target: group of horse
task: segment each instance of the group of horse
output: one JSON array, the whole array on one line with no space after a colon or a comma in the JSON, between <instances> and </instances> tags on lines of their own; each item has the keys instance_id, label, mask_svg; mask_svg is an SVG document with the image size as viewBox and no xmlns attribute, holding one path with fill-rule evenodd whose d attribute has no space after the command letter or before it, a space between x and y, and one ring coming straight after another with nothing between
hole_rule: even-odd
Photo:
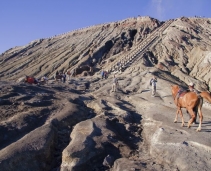
<instances>
[{"instance_id":1,"label":"group of horse","mask_svg":"<svg viewBox=\"0 0 211 171\"><path fill-rule=\"evenodd\" d=\"M177 85L171 85L171 89L172 95L174 99L174 103L176 104L177 108L176 116L174 121L175 123L177 122L178 114L180 114L182 121L182 125L180 126L185 126L184 121L183 114L181 109L186 107L187 113L189 113L191 118L190 119L188 122L188 123L187 127L190 128L194 121L195 123L197 115L198 112L199 118L199 125L196 131L201 131L202 122L203 120L202 107L203 103L203 99L206 99L210 104L211 102L211 95L209 92L205 91L202 92L198 94L194 92L190 91L185 92L181 94L182 95L178 97L178 93L180 89L181 88Z\"/></svg>"}]
</instances>

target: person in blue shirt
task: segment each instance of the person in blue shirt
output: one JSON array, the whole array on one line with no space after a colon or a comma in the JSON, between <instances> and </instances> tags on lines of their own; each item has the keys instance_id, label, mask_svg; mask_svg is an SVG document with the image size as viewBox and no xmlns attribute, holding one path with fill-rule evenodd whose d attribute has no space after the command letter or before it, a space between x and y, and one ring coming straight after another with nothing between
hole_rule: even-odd
<instances>
[{"instance_id":1,"label":"person in blue shirt","mask_svg":"<svg viewBox=\"0 0 211 171\"><path fill-rule=\"evenodd\" d=\"M104 77L104 69L103 71L102 69L101 74L102 80Z\"/></svg>"}]
</instances>

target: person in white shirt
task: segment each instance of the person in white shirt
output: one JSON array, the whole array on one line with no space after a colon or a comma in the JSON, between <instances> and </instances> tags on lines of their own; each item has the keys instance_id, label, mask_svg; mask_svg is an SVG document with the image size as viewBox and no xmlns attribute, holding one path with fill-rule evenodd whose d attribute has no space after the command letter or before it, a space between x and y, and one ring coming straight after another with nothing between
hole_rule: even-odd
<instances>
[{"instance_id":1,"label":"person in white shirt","mask_svg":"<svg viewBox=\"0 0 211 171\"><path fill-rule=\"evenodd\" d=\"M114 76L113 78L112 91L116 92L117 87L118 85L118 81L115 75Z\"/></svg>"},{"instance_id":2,"label":"person in white shirt","mask_svg":"<svg viewBox=\"0 0 211 171\"><path fill-rule=\"evenodd\" d=\"M150 81L151 89L152 87L152 92L151 96L154 97L155 97L156 89L157 78L154 76L153 77Z\"/></svg>"}]
</instances>

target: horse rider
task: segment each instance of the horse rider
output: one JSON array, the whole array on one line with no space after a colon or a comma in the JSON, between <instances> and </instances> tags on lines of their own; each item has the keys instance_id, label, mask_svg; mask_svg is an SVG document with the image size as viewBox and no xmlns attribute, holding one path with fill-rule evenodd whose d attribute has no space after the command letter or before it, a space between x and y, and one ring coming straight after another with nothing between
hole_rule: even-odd
<instances>
[{"instance_id":1,"label":"horse rider","mask_svg":"<svg viewBox=\"0 0 211 171\"><path fill-rule=\"evenodd\" d=\"M200 92L197 90L196 90L194 86L196 85L192 82L191 81L188 85L189 91L194 92L198 95Z\"/></svg>"},{"instance_id":2,"label":"horse rider","mask_svg":"<svg viewBox=\"0 0 211 171\"><path fill-rule=\"evenodd\" d=\"M196 85L192 82L191 81L188 85L188 89L190 92L194 92L198 95L199 95L199 91L195 89L194 85ZM183 92L187 92L187 90L184 90L181 86L180 89L179 89L177 94L175 98L176 100L177 102L180 96Z\"/></svg>"}]
</instances>

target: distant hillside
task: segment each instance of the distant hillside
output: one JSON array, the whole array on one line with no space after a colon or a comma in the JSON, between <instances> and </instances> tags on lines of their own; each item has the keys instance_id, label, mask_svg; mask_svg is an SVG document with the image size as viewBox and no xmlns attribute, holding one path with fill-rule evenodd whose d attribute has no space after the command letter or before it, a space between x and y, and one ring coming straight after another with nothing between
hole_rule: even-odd
<instances>
[{"instance_id":1,"label":"distant hillside","mask_svg":"<svg viewBox=\"0 0 211 171\"><path fill-rule=\"evenodd\" d=\"M120 62L122 71L135 65L140 65L144 71L147 67L155 67L170 73L186 83L192 81L196 83L199 89L208 89L208 86L211 86L211 78L210 74L211 68L211 19L203 18L186 18L184 17L164 22L148 17L138 17L136 18L130 18L120 21L93 26L76 30L49 38L36 40L25 46L17 47L12 48L0 55L0 65L1 63L0 74L1 80L16 80L26 74L38 77L45 75L52 78L56 71L65 72L77 69L76 75L81 76L92 75L102 69L111 70L115 71L115 66Z\"/></svg>"}]
</instances>

